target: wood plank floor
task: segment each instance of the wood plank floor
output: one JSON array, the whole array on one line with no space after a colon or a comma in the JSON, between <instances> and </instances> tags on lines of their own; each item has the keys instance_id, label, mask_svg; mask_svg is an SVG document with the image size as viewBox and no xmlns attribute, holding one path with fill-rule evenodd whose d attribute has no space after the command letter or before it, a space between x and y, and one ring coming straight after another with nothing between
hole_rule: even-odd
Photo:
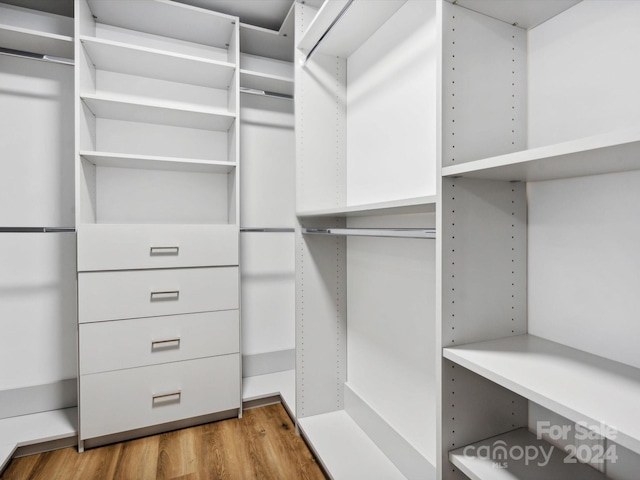
<instances>
[{"instance_id":1,"label":"wood plank floor","mask_svg":"<svg viewBox=\"0 0 640 480\"><path fill-rule=\"evenodd\" d=\"M242 480L246 479L281 480L324 480L325 476L301 437L296 435L293 423L281 404L277 404L243 411L243 419L232 419L88 450L79 455L74 447L13 459L8 466L0 480L157 480Z\"/></svg>"}]
</instances>

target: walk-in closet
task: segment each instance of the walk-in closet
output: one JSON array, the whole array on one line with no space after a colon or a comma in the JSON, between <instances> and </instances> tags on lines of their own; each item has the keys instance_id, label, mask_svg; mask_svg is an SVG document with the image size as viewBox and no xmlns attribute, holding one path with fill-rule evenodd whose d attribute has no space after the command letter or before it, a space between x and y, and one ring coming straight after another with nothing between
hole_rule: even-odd
<instances>
[{"instance_id":1,"label":"walk-in closet","mask_svg":"<svg viewBox=\"0 0 640 480\"><path fill-rule=\"evenodd\" d=\"M640 358L638 351L640 192L640 70L640 1L626 0L0 0L0 479L18 478L17 461L64 449L79 463L105 448L140 453L139 462L176 432L206 432L205 448L185 440L177 456L205 471L171 470L171 455L144 474L151 478L228 478L227 462L242 464L241 450L265 477L402 480L637 479L640 468ZM231 421L249 436L224 430L244 447L224 451L224 436L212 429ZM50 460L37 474L57 478L62 461ZM293 469L278 470L259 466L286 457ZM119 447L146 438L156 447ZM296 444L304 460L288 460Z\"/></svg>"}]
</instances>

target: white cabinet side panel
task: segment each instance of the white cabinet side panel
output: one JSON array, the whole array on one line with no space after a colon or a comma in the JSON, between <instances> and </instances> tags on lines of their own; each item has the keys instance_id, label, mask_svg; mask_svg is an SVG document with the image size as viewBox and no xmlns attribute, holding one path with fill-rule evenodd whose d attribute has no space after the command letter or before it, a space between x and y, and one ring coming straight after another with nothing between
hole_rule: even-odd
<instances>
[{"instance_id":1,"label":"white cabinet side panel","mask_svg":"<svg viewBox=\"0 0 640 480\"><path fill-rule=\"evenodd\" d=\"M432 239L358 238L347 238L348 343L347 358L349 383L362 397L375 410L429 461L435 464L435 358L435 243ZM371 225L371 219L358 218L349 220L349 227ZM421 218L420 225L433 226L434 217Z\"/></svg>"},{"instance_id":2,"label":"white cabinet side panel","mask_svg":"<svg viewBox=\"0 0 640 480\"><path fill-rule=\"evenodd\" d=\"M637 320L640 309L640 254L636 241L640 233L640 171L529 184L529 333L640 368L637 339L640 335L640 325Z\"/></svg>"},{"instance_id":3,"label":"white cabinet side panel","mask_svg":"<svg viewBox=\"0 0 640 480\"><path fill-rule=\"evenodd\" d=\"M633 59L638 57L640 40L638 21L640 14L640 2L624 0L585 0L574 7L531 30L529 36L529 148L561 142L629 127L640 123L640 111L637 107L640 97L640 92L637 87L640 82L640 66Z\"/></svg>"},{"instance_id":4,"label":"white cabinet side panel","mask_svg":"<svg viewBox=\"0 0 640 480\"><path fill-rule=\"evenodd\" d=\"M447 166L521 150L526 147L526 32L522 29L444 1L443 6L442 139L442 165Z\"/></svg>"},{"instance_id":5,"label":"white cabinet side panel","mask_svg":"<svg viewBox=\"0 0 640 480\"><path fill-rule=\"evenodd\" d=\"M54 234L34 234L2 233L0 238L0 314L2 334L0 338L0 390L52 383L75 377L77 368L76 328L75 235L66 233Z\"/></svg>"},{"instance_id":6,"label":"white cabinet side panel","mask_svg":"<svg viewBox=\"0 0 640 480\"><path fill-rule=\"evenodd\" d=\"M437 44L435 14L436 2L409 0L362 46L348 60L347 109L347 204L353 205L435 194L436 78Z\"/></svg>"},{"instance_id":7,"label":"white cabinet side panel","mask_svg":"<svg viewBox=\"0 0 640 480\"><path fill-rule=\"evenodd\" d=\"M0 62L0 121L2 161L0 167L0 226L74 226L74 170L73 67L2 55Z\"/></svg>"},{"instance_id":8,"label":"white cabinet side panel","mask_svg":"<svg viewBox=\"0 0 640 480\"><path fill-rule=\"evenodd\" d=\"M243 354L252 355L268 352L295 349L295 233L241 233L240 239L242 292L241 298L242 306L242 330Z\"/></svg>"},{"instance_id":9,"label":"white cabinet side panel","mask_svg":"<svg viewBox=\"0 0 640 480\"><path fill-rule=\"evenodd\" d=\"M262 98L252 95L241 95L240 162L242 166L241 175L241 217L242 227L293 227L295 223L295 149L293 102L285 99Z\"/></svg>"}]
</instances>

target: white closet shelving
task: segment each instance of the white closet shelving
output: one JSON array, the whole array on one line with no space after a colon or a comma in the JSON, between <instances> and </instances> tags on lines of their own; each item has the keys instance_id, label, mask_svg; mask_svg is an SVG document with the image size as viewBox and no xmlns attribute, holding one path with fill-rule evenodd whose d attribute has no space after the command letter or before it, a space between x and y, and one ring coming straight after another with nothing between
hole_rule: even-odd
<instances>
[{"instance_id":1,"label":"white closet shelving","mask_svg":"<svg viewBox=\"0 0 640 480\"><path fill-rule=\"evenodd\" d=\"M637 69L629 68L621 55L606 56L634 31L625 19L640 13L630 2L585 2L509 2L509 8L497 13L489 2L443 2L442 201L438 208L440 232L442 361L440 426L442 479L617 478L630 479L640 451L640 432L633 411L640 398L640 369L623 337L633 332L634 303L621 293L614 306L602 291L610 281L621 291L636 256L622 240L636 198L630 193L621 201L615 191L633 188L638 168L638 117L628 111L629 100L611 99L596 66L611 60L606 75L627 79L639 77ZM525 448L555 452L549 464L513 458L511 453ZM578 102L610 105L597 123L577 107ZM603 210L619 208L626 214L597 217L593 202L603 203ZM583 453L578 463L566 462L566 444ZM545 435L543 424L565 429L562 438ZM597 273L590 268L591 258L610 258ZM626 266L610 257L612 248L629 258ZM589 440L577 436L578 424L592 432ZM606 229L607 243L587 232ZM596 34L588 26L606 12ZM495 456L496 445L505 446L506 457ZM604 50L595 54L588 44L593 40ZM609 309L615 312L608 319L597 313ZM614 453L609 457L598 456L599 449ZM475 454L481 446L489 455ZM483 61L488 51L492 62Z\"/></svg>"},{"instance_id":2,"label":"white closet shelving","mask_svg":"<svg viewBox=\"0 0 640 480\"><path fill-rule=\"evenodd\" d=\"M238 245L239 175L239 55L237 18L165 0L126 2L80 0L76 3L77 59L77 176L79 363L80 448L239 414L241 406L241 382ZM217 341L202 343L202 339L213 337ZM107 399L104 385L113 395Z\"/></svg>"},{"instance_id":3,"label":"white closet shelving","mask_svg":"<svg viewBox=\"0 0 640 480\"><path fill-rule=\"evenodd\" d=\"M436 61L435 3L406 1L371 2L355 1L327 1L318 9L298 4L296 14L296 57L297 213L298 223L296 264L297 286L297 417L299 426L334 478L432 478L435 474L435 394L435 264L433 230L436 205ZM411 55L427 60L412 64ZM429 95L411 94L424 89Z\"/></svg>"}]
</instances>

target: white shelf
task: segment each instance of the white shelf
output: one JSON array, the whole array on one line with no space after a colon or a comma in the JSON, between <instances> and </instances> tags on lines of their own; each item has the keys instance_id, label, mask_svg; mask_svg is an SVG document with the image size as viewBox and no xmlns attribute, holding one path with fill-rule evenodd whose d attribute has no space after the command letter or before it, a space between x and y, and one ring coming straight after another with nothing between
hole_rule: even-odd
<instances>
[{"instance_id":1,"label":"white shelf","mask_svg":"<svg viewBox=\"0 0 640 480\"><path fill-rule=\"evenodd\" d=\"M294 92L294 82L293 78L289 78L282 76L275 75L258 72L242 69L240 72L240 83L241 87L293 96Z\"/></svg>"},{"instance_id":2,"label":"white shelf","mask_svg":"<svg viewBox=\"0 0 640 480\"><path fill-rule=\"evenodd\" d=\"M340 480L360 479L375 480L406 480L406 478L361 429L357 425L353 419L344 411L335 412L298 419L298 425L312 448L333 479Z\"/></svg>"},{"instance_id":3,"label":"white shelf","mask_svg":"<svg viewBox=\"0 0 640 480\"><path fill-rule=\"evenodd\" d=\"M298 43L297 48L307 54L318 44L316 53L328 54L346 58L354 52L400 8L404 2L399 0L372 2L368 0L354 0L324 38L322 38L325 33L337 19L344 7L348 4L348 0L326 0Z\"/></svg>"},{"instance_id":4,"label":"white shelf","mask_svg":"<svg viewBox=\"0 0 640 480\"><path fill-rule=\"evenodd\" d=\"M297 211L297 216L301 218L310 217L349 217L398 214L435 213L436 201L436 196L425 196L420 197L367 204L306 211Z\"/></svg>"},{"instance_id":5,"label":"white shelf","mask_svg":"<svg viewBox=\"0 0 640 480\"><path fill-rule=\"evenodd\" d=\"M454 165L442 168L442 174L446 177L464 177L513 181L539 181L636 170L640 170L640 127L628 130L613 132L562 143Z\"/></svg>"},{"instance_id":6,"label":"white shelf","mask_svg":"<svg viewBox=\"0 0 640 480\"><path fill-rule=\"evenodd\" d=\"M279 395L288 410L292 415L296 411L295 394L295 370L288 370L286 371L248 377L243 377L243 401L247 402Z\"/></svg>"},{"instance_id":7,"label":"white shelf","mask_svg":"<svg viewBox=\"0 0 640 480\"><path fill-rule=\"evenodd\" d=\"M227 89L231 83L236 66L232 63L216 61L194 56L175 53L108 40L84 36L79 38L91 58L92 62L98 69L171 81L214 88Z\"/></svg>"},{"instance_id":8,"label":"white shelf","mask_svg":"<svg viewBox=\"0 0 640 480\"><path fill-rule=\"evenodd\" d=\"M237 167L234 163L223 161L211 161L195 159L126 154L90 151L80 151L80 156L86 159L96 166L108 167L164 170L209 173L230 173Z\"/></svg>"},{"instance_id":9,"label":"white shelf","mask_svg":"<svg viewBox=\"0 0 640 480\"><path fill-rule=\"evenodd\" d=\"M595 427L604 426L601 433L615 442L640 454L640 417L637 412L640 401L640 369L616 362L531 335L519 335L511 337L443 349L444 357L518 394L575 422L584 422Z\"/></svg>"},{"instance_id":10,"label":"white shelf","mask_svg":"<svg viewBox=\"0 0 640 480\"><path fill-rule=\"evenodd\" d=\"M105 95L85 94L80 97L96 117L127 121L168 125L191 128L220 131L227 131L236 117L227 111L200 108L200 109L173 106L169 103L151 102L147 100L133 101L128 97L120 97L113 95Z\"/></svg>"},{"instance_id":11,"label":"white shelf","mask_svg":"<svg viewBox=\"0 0 640 480\"><path fill-rule=\"evenodd\" d=\"M590 466L579 463L565 463L566 453L562 450L538 438L524 427L516 430L472 444L449 452L449 460L472 480L519 480L558 479L603 480L607 477ZM519 458L517 447L528 448L530 452L535 447L538 457L526 464L524 456ZM515 454L501 460L496 456L496 446L504 446L507 452L516 447ZM542 455L543 450L547 456L550 449L552 453L547 464ZM492 453L489 457L484 455L487 450ZM479 448L483 455L476 456ZM505 468L499 468L496 464L501 464ZM542 465L537 464L542 461Z\"/></svg>"},{"instance_id":12,"label":"white shelf","mask_svg":"<svg viewBox=\"0 0 640 480\"><path fill-rule=\"evenodd\" d=\"M9 418L0 420L0 473L18 447L68 438L75 438L77 434L77 408L68 408Z\"/></svg>"},{"instance_id":13,"label":"white shelf","mask_svg":"<svg viewBox=\"0 0 640 480\"><path fill-rule=\"evenodd\" d=\"M0 24L0 47L15 50L69 59L74 59L74 48L73 37L46 32L4 24Z\"/></svg>"},{"instance_id":14,"label":"white shelf","mask_svg":"<svg viewBox=\"0 0 640 480\"><path fill-rule=\"evenodd\" d=\"M241 52L263 57L271 58L289 62L293 62L294 50L294 46L293 39L294 35L293 28L293 7L289 14L286 18L280 31L276 31L263 28L248 24L240 23L240 42Z\"/></svg>"},{"instance_id":15,"label":"white shelf","mask_svg":"<svg viewBox=\"0 0 640 480\"><path fill-rule=\"evenodd\" d=\"M235 17L167 0L134 1L88 0L91 11L96 18L96 22L142 32L196 43L226 49L237 21Z\"/></svg>"}]
</instances>

